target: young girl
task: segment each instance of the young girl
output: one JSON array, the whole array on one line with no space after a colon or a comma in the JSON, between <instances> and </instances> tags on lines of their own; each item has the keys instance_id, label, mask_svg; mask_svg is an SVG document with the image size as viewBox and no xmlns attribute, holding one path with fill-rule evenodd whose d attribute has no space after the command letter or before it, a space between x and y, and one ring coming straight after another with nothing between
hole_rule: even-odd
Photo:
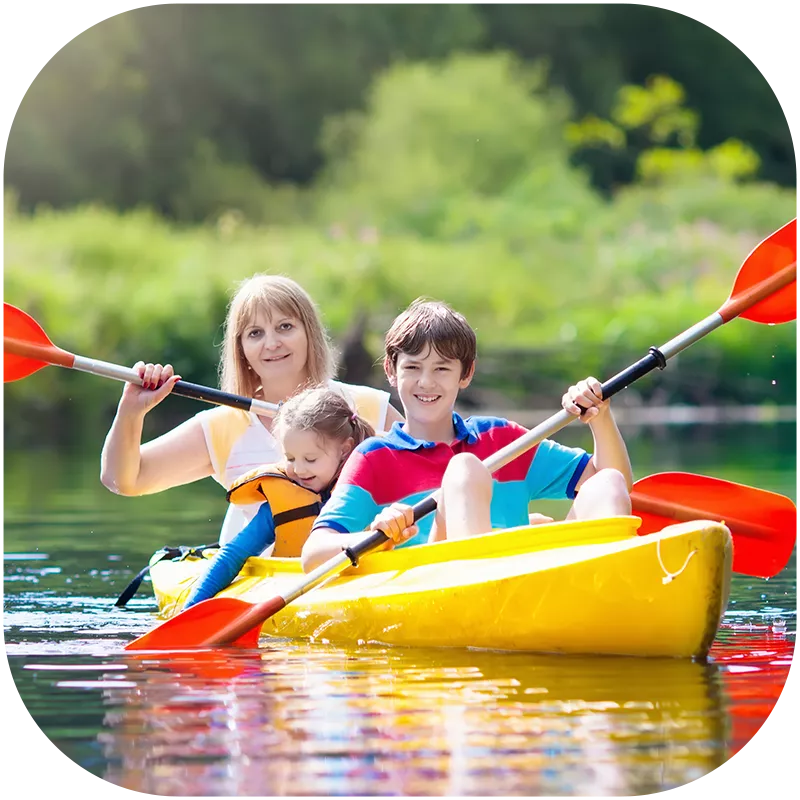
<instances>
[{"instance_id":1,"label":"young girl","mask_svg":"<svg viewBox=\"0 0 800 800\"><path fill-rule=\"evenodd\" d=\"M272 418L224 406L202 411L171 431L143 445L141 441L145 415L167 396L177 378L170 365L137 363L136 367L144 385L126 384L101 456L101 481L117 494L132 496L154 493L211 476L227 490L238 477L260 465L277 462L281 457L280 446L272 432ZM389 393L369 387L349 385L333 380L334 360L317 308L306 292L293 280L280 276L256 275L242 283L228 308L220 366L222 390L279 404L307 386L324 385L343 396L353 408L377 430L386 430L402 416L388 403ZM260 504L230 505L219 538L223 545L244 528L256 512Z\"/></svg>"},{"instance_id":2,"label":"young girl","mask_svg":"<svg viewBox=\"0 0 800 800\"><path fill-rule=\"evenodd\" d=\"M261 501L255 517L240 533L224 545L193 589L185 604L186 608L215 595L232 581L249 557L267 553L282 557L298 557L319 511L328 498L345 461L355 446L374 434L372 426L357 415L339 393L323 386L305 390L284 403L273 423L273 433L279 440L284 454L282 463L260 467L242 476L230 489L227 496L232 503Z\"/></svg>"}]
</instances>

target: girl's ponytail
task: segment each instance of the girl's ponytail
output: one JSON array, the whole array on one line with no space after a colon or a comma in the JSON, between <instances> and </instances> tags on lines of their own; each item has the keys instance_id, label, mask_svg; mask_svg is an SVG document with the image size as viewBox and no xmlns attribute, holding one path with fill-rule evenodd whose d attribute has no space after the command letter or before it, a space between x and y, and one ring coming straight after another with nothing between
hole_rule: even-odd
<instances>
[{"instance_id":1,"label":"girl's ponytail","mask_svg":"<svg viewBox=\"0 0 800 800\"><path fill-rule=\"evenodd\" d=\"M351 413L350 419L353 430L353 434L354 446L356 446L368 438L375 436L375 431L371 424L355 413Z\"/></svg>"}]
</instances>

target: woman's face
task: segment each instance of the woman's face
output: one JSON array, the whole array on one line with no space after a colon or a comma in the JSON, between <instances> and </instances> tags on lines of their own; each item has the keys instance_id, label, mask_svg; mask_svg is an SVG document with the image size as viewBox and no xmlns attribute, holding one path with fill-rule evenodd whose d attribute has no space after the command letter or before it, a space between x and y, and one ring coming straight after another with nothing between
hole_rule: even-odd
<instances>
[{"instance_id":1,"label":"woman's face","mask_svg":"<svg viewBox=\"0 0 800 800\"><path fill-rule=\"evenodd\" d=\"M300 320L277 309L259 308L254 316L242 331L240 339L245 358L250 366L258 376L262 385L266 388L273 384L284 386L292 384L286 391L291 392L308 379L308 341L305 328Z\"/></svg>"}]
</instances>

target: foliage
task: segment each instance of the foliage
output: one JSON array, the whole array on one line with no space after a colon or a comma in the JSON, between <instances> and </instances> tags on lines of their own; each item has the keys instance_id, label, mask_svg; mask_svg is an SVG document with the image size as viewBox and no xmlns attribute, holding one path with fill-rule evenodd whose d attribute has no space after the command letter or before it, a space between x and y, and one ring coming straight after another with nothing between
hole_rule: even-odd
<instances>
[{"instance_id":1,"label":"foliage","mask_svg":"<svg viewBox=\"0 0 800 800\"><path fill-rule=\"evenodd\" d=\"M569 231L571 222L594 209L600 203L582 173L568 166L568 151L561 132L570 112L568 98L547 88L545 67L525 65L506 53L487 56L455 56L440 64L415 63L390 69L375 82L365 112L328 119L323 130L323 147L327 156L319 211L324 220L379 227L393 233L413 232L424 237L461 240L489 233L511 239L528 239L556 224Z\"/></svg>"},{"instance_id":2,"label":"foliage","mask_svg":"<svg viewBox=\"0 0 800 800\"><path fill-rule=\"evenodd\" d=\"M187 229L171 226L147 211L118 214L95 207L6 218L5 298L37 317L56 343L75 353L128 365L140 358L172 362L186 379L213 386L224 308L235 283L259 270L294 276L317 299L335 339L341 341L360 308L368 314L367 347L378 357L383 334L394 315L419 294L444 299L466 314L478 333L481 359L472 401L546 408L577 375L608 376L717 308L728 293L736 268L756 242L791 216L793 200L772 187L743 187L727 202L745 217L747 205L769 196L772 210L738 232L734 223L713 223L699 214L693 188L640 188L634 205L649 209L632 225L626 203L608 210L601 224L587 222L580 236L559 237L557 227L540 232L518 251L501 236L486 234L462 241L437 241L411 234L367 237L343 228L334 235L315 227L261 228L240 223ZM768 328L737 321L685 356L657 382L642 382L636 393L669 392L661 401L794 403L795 325ZM16 420L8 436L22 435L25 420L41 420L46 412L65 426L101 419L108 421L118 393L105 381L53 368L5 387L6 419Z\"/></svg>"},{"instance_id":3,"label":"foliage","mask_svg":"<svg viewBox=\"0 0 800 800\"><path fill-rule=\"evenodd\" d=\"M179 220L202 221L216 216L221 202L237 208L250 220L284 221L284 185L310 185L324 165L320 137L324 119L351 111L357 116L369 103L368 89L387 66L448 59L455 54L510 52L522 63L548 63L551 85L568 94L577 114L612 120L618 87L643 85L651 75L669 75L686 90L681 109L661 113L651 126L655 140L690 129L694 111L704 119L695 144L705 152L730 139L744 142L760 158L758 177L790 186L795 182L794 154L789 130L778 100L756 67L725 37L684 15L641 4L520 4L305 5L259 4L155 4L113 16L76 37L46 64L24 97L10 132L5 164L6 183L18 189L20 206L28 211L43 203L60 208L96 201L122 210L144 206ZM639 146L630 140L624 148L585 148L575 158L589 170L593 184L607 192L634 181ZM499 160L486 136L472 153L471 169ZM434 220L451 212L422 197L412 215ZM649 99L631 89L628 112L652 112ZM482 103L516 113L499 97L483 94L468 104ZM514 141L497 177L501 181L520 153ZM486 129L487 115L479 112L480 125L464 127L464 136ZM659 91L669 103L670 84L663 84ZM482 184L495 179L485 168ZM458 147L462 161L470 150ZM383 153L389 169L392 152Z\"/></svg>"},{"instance_id":4,"label":"foliage","mask_svg":"<svg viewBox=\"0 0 800 800\"><path fill-rule=\"evenodd\" d=\"M644 182L660 183L701 179L709 177L725 181L733 181L754 177L760 166L760 159L753 149L740 141L731 138L705 152L696 146L700 115L684 106L685 92L682 86L667 76L656 75L649 78L645 86L625 85L618 90L615 105L611 112L612 120L604 120L592 115L566 125L565 138L578 154L583 148L604 148L618 151L633 148L636 153L635 176Z\"/></svg>"},{"instance_id":5,"label":"foliage","mask_svg":"<svg viewBox=\"0 0 800 800\"><path fill-rule=\"evenodd\" d=\"M603 378L712 312L726 297L737 267L756 243L796 214L795 192L762 182L736 180L748 153L730 144L702 151L704 161L717 160L717 169L670 171L667 178L630 183L605 200L592 188L586 172L572 165L564 130L571 116L569 98L549 86L546 67L524 63L507 53L464 55L394 65L373 84L364 111L332 116L324 126L325 170L307 187L263 178L245 157L233 159L213 136L194 139L189 163L169 178L146 172L148 181L163 178L175 220L141 206L121 212L96 202L58 211L43 205L30 214L15 189L6 190L5 298L37 317L59 345L82 355L128 365L139 359L171 362L187 380L214 385L221 325L230 294L240 280L260 271L293 276L317 299L335 339L344 341L362 312L367 316L366 346L377 358L386 328L397 313L419 294L442 299L464 312L478 333L481 353L478 376L465 401L487 406L551 406L569 382L589 373ZM712 341L684 355L662 380L645 383L631 395L689 402L795 402L795 325L767 328L738 323L715 333ZM53 368L6 387L7 435L23 435L27 420L48 420L60 431L110 418L117 395L108 382ZM628 103L639 111L619 115L646 129L667 116L661 131L686 131L677 83L656 83L653 102L639 92L627 92ZM600 130L624 130L610 121ZM372 382L384 383L377 369Z\"/></svg>"}]
</instances>

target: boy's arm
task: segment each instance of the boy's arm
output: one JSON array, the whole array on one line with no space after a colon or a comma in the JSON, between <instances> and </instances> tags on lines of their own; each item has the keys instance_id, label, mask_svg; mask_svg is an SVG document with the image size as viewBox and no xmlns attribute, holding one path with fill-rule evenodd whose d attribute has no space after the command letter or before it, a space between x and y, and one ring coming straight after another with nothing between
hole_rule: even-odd
<instances>
[{"instance_id":1,"label":"boy's arm","mask_svg":"<svg viewBox=\"0 0 800 800\"><path fill-rule=\"evenodd\" d=\"M301 562L304 572L309 572L340 553L348 547L362 540L367 535L363 530L356 533L341 533L326 526L314 529L302 548Z\"/></svg>"},{"instance_id":2,"label":"boy's arm","mask_svg":"<svg viewBox=\"0 0 800 800\"><path fill-rule=\"evenodd\" d=\"M321 527L314 530L307 540L303 548L301 557L303 570L307 573L352 545L358 543L368 536L370 532L380 530L388 537L388 541L381 547L376 549L391 549L397 544L407 541L417 535L418 528L414 521L414 508L402 503L396 503L381 510L366 530L355 533L341 533L331 528Z\"/></svg>"},{"instance_id":3,"label":"boy's arm","mask_svg":"<svg viewBox=\"0 0 800 800\"><path fill-rule=\"evenodd\" d=\"M366 529L381 509L375 502L371 492L374 482L369 457L357 448L347 460L330 498L324 505L302 550L301 563L306 573L339 553L344 549L364 538Z\"/></svg>"},{"instance_id":4,"label":"boy's arm","mask_svg":"<svg viewBox=\"0 0 800 800\"><path fill-rule=\"evenodd\" d=\"M590 377L569 389L562 400L563 409L580 416L582 407L588 410L580 419L590 425L594 442L594 454L584 470L576 485L576 491L590 477L602 469L611 468L617 470L624 476L629 492L632 488L633 482L631 465L626 446L610 409L610 400L602 400L601 383L594 378Z\"/></svg>"}]
</instances>

